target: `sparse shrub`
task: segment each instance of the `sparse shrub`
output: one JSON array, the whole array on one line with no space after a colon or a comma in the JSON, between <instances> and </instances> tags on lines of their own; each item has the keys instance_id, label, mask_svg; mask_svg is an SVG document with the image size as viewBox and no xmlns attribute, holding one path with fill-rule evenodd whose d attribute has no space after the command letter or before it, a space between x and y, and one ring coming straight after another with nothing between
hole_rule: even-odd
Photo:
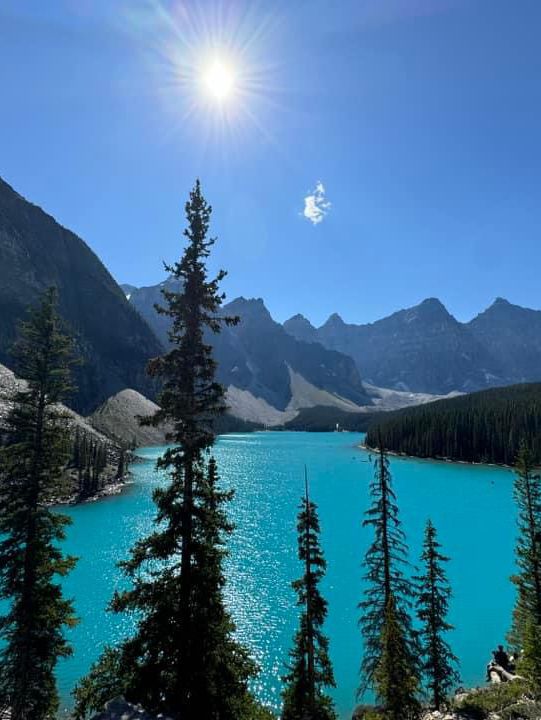
<instances>
[{"instance_id":1,"label":"sparse shrub","mask_svg":"<svg viewBox=\"0 0 541 720\"><path fill-rule=\"evenodd\" d=\"M466 698L455 704L455 710L462 712L472 720L482 720L488 717L491 712L497 712L502 719L511 720L531 717L527 715L516 714L520 705L527 706L527 701L533 699L531 684L527 681L517 680L511 682L496 684L484 689L472 693ZM515 714L501 714L508 711ZM515 706L515 710L511 709Z\"/></svg>"}]
</instances>

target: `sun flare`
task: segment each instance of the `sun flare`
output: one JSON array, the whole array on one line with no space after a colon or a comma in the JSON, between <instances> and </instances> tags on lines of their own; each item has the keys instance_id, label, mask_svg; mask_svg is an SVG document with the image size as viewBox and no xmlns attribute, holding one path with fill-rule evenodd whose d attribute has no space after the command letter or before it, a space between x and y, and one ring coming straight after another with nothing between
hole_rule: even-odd
<instances>
[{"instance_id":1,"label":"sun flare","mask_svg":"<svg viewBox=\"0 0 541 720\"><path fill-rule=\"evenodd\" d=\"M191 132L204 147L217 142L228 145L245 143L248 129L264 136L267 142L276 142L265 121L270 112L282 107L277 84L279 64L268 60L267 51L272 45L270 37L278 20L269 16L262 20L257 13L245 13L227 0L211 0L207 5L215 7L216 12L205 11L206 3L184 3L179 0L150 0L141 15L134 16L134 26L144 37L153 81L164 109L168 115L166 135Z\"/></svg>"},{"instance_id":2,"label":"sun flare","mask_svg":"<svg viewBox=\"0 0 541 720\"><path fill-rule=\"evenodd\" d=\"M232 68L227 64L221 60L215 60L205 68L203 76L203 83L206 93L218 101L224 101L232 95L235 87L235 74Z\"/></svg>"}]
</instances>

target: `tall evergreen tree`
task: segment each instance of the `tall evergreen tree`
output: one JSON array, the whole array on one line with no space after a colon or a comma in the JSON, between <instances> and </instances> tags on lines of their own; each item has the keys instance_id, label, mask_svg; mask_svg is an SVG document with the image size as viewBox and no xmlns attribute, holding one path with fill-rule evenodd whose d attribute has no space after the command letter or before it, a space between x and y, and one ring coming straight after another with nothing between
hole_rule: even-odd
<instances>
[{"instance_id":1,"label":"tall evergreen tree","mask_svg":"<svg viewBox=\"0 0 541 720\"><path fill-rule=\"evenodd\" d=\"M364 600L358 605L361 610L360 626L364 642L364 652L361 668L361 682L359 696L372 687L389 720L401 720L416 717L419 707L416 695L419 688L419 649L412 627L410 614L415 590L413 583L405 576L404 571L408 564L405 537L401 527L387 456L381 443L374 463L375 473L370 488L372 503L366 514L363 526L373 529L374 539L366 553L364 562L366 587Z\"/></svg>"},{"instance_id":2,"label":"tall evergreen tree","mask_svg":"<svg viewBox=\"0 0 541 720\"><path fill-rule=\"evenodd\" d=\"M422 670L427 680L427 685L430 691L432 704L439 710L450 690L460 682L457 666L458 662L444 636L448 632L454 628L447 622L447 618L451 589L444 568L448 558L440 552L441 548L434 525L428 520L426 526L421 560L425 572L416 579L419 587L419 594L417 600L417 614L421 623L420 640L422 659Z\"/></svg>"},{"instance_id":3,"label":"tall evergreen tree","mask_svg":"<svg viewBox=\"0 0 541 720\"><path fill-rule=\"evenodd\" d=\"M326 571L326 563L319 542L320 528L317 507L309 498L307 474L305 469L305 495L301 502L297 525L298 539L298 556L304 566L303 576L291 584L297 595L297 604L303 608L300 618L300 625L294 637L294 645L290 653L289 673L282 678L286 684L283 694L284 703L281 720L332 720L336 717L331 699L325 692L325 687L335 687L333 671L328 652L328 640L322 631L327 612L327 603L320 593L319 585Z\"/></svg>"},{"instance_id":4,"label":"tall evergreen tree","mask_svg":"<svg viewBox=\"0 0 541 720\"><path fill-rule=\"evenodd\" d=\"M416 660L412 652L412 643L406 628L402 613L398 608L394 594L391 593L386 604L381 624L381 633L380 637L381 651L377 664L374 671L373 683L378 699L383 703L385 720L410 720L418 717L420 708L416 695L419 689L419 679L416 671L411 669Z\"/></svg>"},{"instance_id":5,"label":"tall evergreen tree","mask_svg":"<svg viewBox=\"0 0 541 720\"><path fill-rule=\"evenodd\" d=\"M66 575L75 564L75 558L64 556L59 545L69 518L50 510L47 503L53 495L70 454L65 417L57 405L70 388L69 371L71 343L60 331L56 307L56 291L47 291L22 328L22 336L15 352L19 374L27 380L28 386L18 392L8 417L7 442L0 452L0 595L10 606L0 620L2 647L0 654L0 692L4 703L11 705L11 720L41 720L54 717L59 704L54 671L57 660L72 653L62 631L75 623L72 604L64 598L57 577Z\"/></svg>"},{"instance_id":6,"label":"tall evergreen tree","mask_svg":"<svg viewBox=\"0 0 541 720\"><path fill-rule=\"evenodd\" d=\"M516 549L518 572L512 579L517 589L517 597L509 639L512 645L519 649L523 649L525 660L536 676L541 678L541 657L531 649L540 646L539 638L541 634L541 486L539 474L534 471L533 457L523 441L517 458L514 494L518 509L518 535Z\"/></svg>"},{"instance_id":7,"label":"tall evergreen tree","mask_svg":"<svg viewBox=\"0 0 541 720\"><path fill-rule=\"evenodd\" d=\"M208 280L206 264L214 239L207 239L211 210L204 198L198 180L186 205L188 227L183 231L188 243L180 261L165 268L181 284L180 292L164 291L166 306L156 309L171 319L170 342L173 349L150 363L150 373L162 382L160 409L152 419L153 425L167 421L173 428L169 438L171 445L156 464L170 475L170 483L153 494L158 509L154 532L134 545L130 559L122 565L132 583L132 588L114 596L112 610L133 612L138 620L137 633L122 646L120 662L127 695L152 711L164 713L175 718L198 718L226 720L249 717L246 708L252 703L246 684L256 670L246 651L234 638L234 626L223 599L225 539L232 529L225 514L225 507L232 494L218 490L216 466L208 453L215 440L213 422L225 409L223 387L215 381L215 364L210 346L205 340L205 332L218 333L223 323L234 324L238 319L220 316L219 312L224 296L219 291L219 284L226 274L222 271L212 280ZM99 668L94 668L93 677L99 675Z\"/></svg>"}]
</instances>

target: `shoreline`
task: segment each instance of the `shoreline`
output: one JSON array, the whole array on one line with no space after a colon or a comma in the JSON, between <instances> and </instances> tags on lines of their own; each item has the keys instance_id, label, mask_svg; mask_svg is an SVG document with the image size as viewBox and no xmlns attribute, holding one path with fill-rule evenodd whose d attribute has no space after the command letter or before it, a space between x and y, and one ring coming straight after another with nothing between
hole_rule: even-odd
<instances>
[{"instance_id":1,"label":"shoreline","mask_svg":"<svg viewBox=\"0 0 541 720\"><path fill-rule=\"evenodd\" d=\"M423 457L395 451L385 450L386 454L393 457L409 460L414 460L428 462L432 462L479 467L485 467L505 469L505 470L514 471L514 467L510 465L494 463L459 460L454 460L450 458L442 457ZM377 449L362 443L356 447L366 452L376 453Z\"/></svg>"},{"instance_id":2,"label":"shoreline","mask_svg":"<svg viewBox=\"0 0 541 720\"><path fill-rule=\"evenodd\" d=\"M88 497L81 499L76 495L72 495L64 498L55 498L46 504L50 507L71 506L85 505L92 502L96 502L103 499L121 494L127 488L135 483L129 476L125 476L125 478L108 484L96 493Z\"/></svg>"}]
</instances>

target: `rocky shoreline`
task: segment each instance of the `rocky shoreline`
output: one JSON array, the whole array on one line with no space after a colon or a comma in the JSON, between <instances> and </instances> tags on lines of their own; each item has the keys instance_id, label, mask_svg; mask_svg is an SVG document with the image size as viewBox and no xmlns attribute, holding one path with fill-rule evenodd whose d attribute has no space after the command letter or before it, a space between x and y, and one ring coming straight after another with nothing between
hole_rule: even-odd
<instances>
[{"instance_id":1,"label":"rocky shoreline","mask_svg":"<svg viewBox=\"0 0 541 720\"><path fill-rule=\"evenodd\" d=\"M83 498L81 498L76 495L72 495L66 498L56 498L50 501L50 506L74 505L79 505L94 502L109 497L121 494L126 488L134 484L132 480L128 478L116 481L106 485L101 489L90 496Z\"/></svg>"}]
</instances>

